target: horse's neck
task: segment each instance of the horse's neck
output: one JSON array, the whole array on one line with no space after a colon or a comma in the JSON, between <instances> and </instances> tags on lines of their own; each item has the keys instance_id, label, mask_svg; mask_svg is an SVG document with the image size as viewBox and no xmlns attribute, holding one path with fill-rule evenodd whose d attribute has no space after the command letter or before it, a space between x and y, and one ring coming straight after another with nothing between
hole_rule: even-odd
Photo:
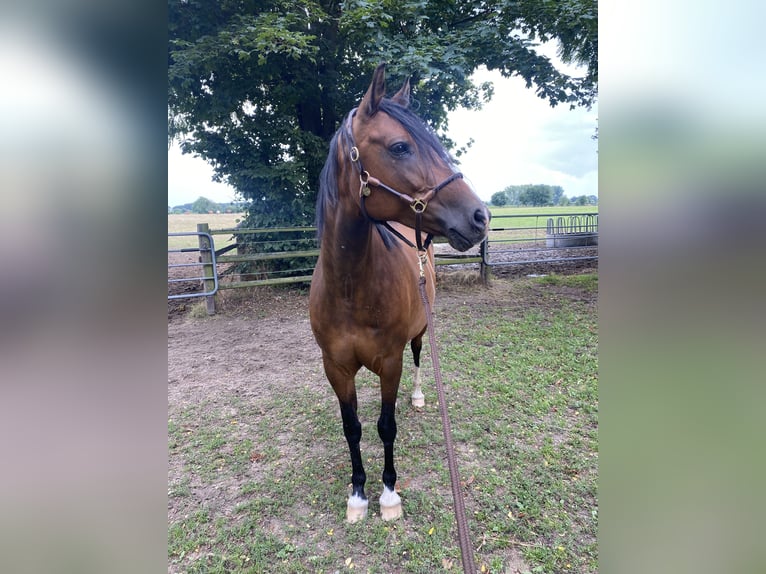
<instances>
[{"instance_id":1,"label":"horse's neck","mask_svg":"<svg viewBox=\"0 0 766 574\"><path fill-rule=\"evenodd\" d=\"M337 211L327 224L322 240L322 250L324 254L324 262L327 270L338 276L357 275L365 267L364 262L369 263L372 256L375 229L371 222L361 217L351 216Z\"/></svg>"}]
</instances>

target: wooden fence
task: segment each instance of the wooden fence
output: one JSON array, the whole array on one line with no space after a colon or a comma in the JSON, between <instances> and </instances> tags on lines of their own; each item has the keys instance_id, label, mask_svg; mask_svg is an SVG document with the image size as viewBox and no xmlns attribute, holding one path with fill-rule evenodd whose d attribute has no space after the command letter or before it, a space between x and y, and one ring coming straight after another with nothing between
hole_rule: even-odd
<instances>
[{"instance_id":1,"label":"wooden fence","mask_svg":"<svg viewBox=\"0 0 766 574\"><path fill-rule=\"evenodd\" d=\"M316 227L290 227L254 229L238 228L211 230L207 223L197 225L197 231L217 235L234 235L235 243L216 250L216 260L219 265L242 263L256 263L268 261L312 260L319 256L319 248L314 238L316 233ZM307 282L311 280L314 264L307 267L278 271L268 270L254 271L249 274L272 275L285 272L285 277L272 277L242 281L227 281L220 284L218 289L230 289L257 286ZM447 265L477 263L482 264L483 259L481 253L465 255L461 254L453 254L435 255L435 265ZM296 243L304 247L303 248L286 250L267 250L273 245ZM264 241L241 242L240 238L247 235L269 237ZM298 238L274 239L275 235L283 234L296 235L304 234L306 237ZM226 254L237 248L237 254L231 255ZM310 242L312 248L304 248Z\"/></svg>"}]
</instances>

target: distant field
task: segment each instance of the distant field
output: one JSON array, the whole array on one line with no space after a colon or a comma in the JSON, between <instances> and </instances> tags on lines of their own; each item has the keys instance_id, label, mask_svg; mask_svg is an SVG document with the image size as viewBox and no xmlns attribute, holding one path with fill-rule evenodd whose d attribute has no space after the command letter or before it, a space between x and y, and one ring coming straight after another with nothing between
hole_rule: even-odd
<instances>
[{"instance_id":1,"label":"distant field","mask_svg":"<svg viewBox=\"0 0 766 574\"><path fill-rule=\"evenodd\" d=\"M514 215L542 214L548 217L553 214L598 213L598 206L568 206L562 207L558 206L546 207L498 207L490 206L490 210L493 216Z\"/></svg>"},{"instance_id":2,"label":"distant field","mask_svg":"<svg viewBox=\"0 0 766 574\"><path fill-rule=\"evenodd\" d=\"M198 223L208 223L210 229L223 229L235 227L240 219L244 217L243 213L235 214L168 214L168 233L183 232L196 232ZM168 237L168 249L177 249L187 247L194 247L198 245L198 239L194 236L186 237ZM217 235L213 237L216 249L218 249L232 243L229 235Z\"/></svg>"}]
</instances>

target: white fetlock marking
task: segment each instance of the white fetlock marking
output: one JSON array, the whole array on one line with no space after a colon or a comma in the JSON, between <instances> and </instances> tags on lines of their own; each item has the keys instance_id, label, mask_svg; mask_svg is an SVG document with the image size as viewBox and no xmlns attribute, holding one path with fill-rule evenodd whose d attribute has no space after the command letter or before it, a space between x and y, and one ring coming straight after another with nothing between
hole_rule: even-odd
<instances>
[{"instance_id":1,"label":"white fetlock marking","mask_svg":"<svg viewBox=\"0 0 766 574\"><path fill-rule=\"evenodd\" d=\"M424 395L421 389L421 385L420 368L415 366L414 371L414 385L413 392L411 398L412 406L418 408L422 408L425 406Z\"/></svg>"},{"instance_id":2,"label":"white fetlock marking","mask_svg":"<svg viewBox=\"0 0 766 574\"><path fill-rule=\"evenodd\" d=\"M368 505L368 500L365 500L355 494L349 497L347 504L347 522L352 523L356 522L365 518L367 513Z\"/></svg>"},{"instance_id":3,"label":"white fetlock marking","mask_svg":"<svg viewBox=\"0 0 766 574\"><path fill-rule=\"evenodd\" d=\"M394 520L400 518L402 515L402 511L401 500L398 494L393 490L384 487L384 490L380 498L381 517L385 521Z\"/></svg>"}]
</instances>

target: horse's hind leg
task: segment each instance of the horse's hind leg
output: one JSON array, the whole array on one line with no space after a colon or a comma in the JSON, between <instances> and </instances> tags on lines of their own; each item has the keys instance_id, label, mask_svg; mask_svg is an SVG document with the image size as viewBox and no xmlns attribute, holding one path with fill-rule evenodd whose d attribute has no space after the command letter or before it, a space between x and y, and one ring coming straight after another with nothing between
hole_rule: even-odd
<instances>
[{"instance_id":1,"label":"horse's hind leg","mask_svg":"<svg viewBox=\"0 0 766 574\"><path fill-rule=\"evenodd\" d=\"M422 340L423 332L421 334L411 340L411 348L413 356L414 368L413 378L414 382L413 387L413 391L411 397L412 406L416 408L424 408L425 404L424 395L421 388L420 363L420 357L422 346Z\"/></svg>"}]
</instances>

